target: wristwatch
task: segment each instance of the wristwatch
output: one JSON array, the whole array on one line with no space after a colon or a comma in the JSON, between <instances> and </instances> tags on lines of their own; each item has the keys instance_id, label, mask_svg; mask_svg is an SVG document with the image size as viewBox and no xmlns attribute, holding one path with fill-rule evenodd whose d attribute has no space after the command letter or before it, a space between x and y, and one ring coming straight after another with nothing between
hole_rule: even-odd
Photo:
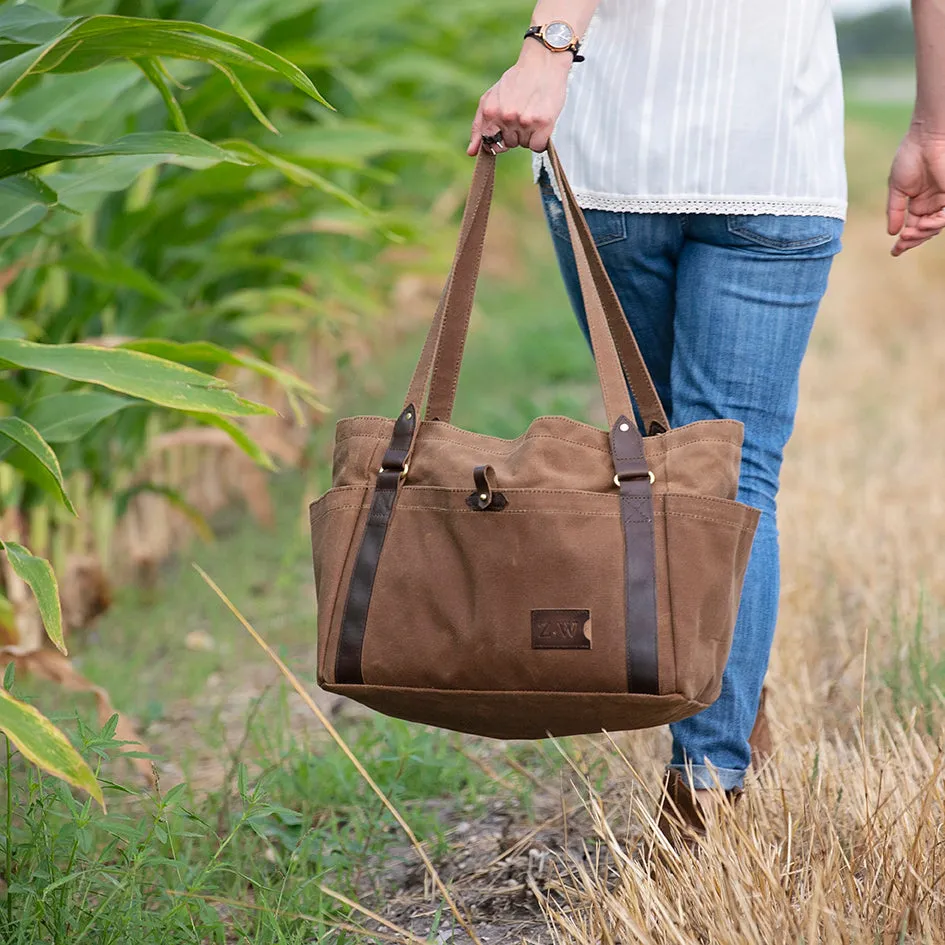
<instances>
[{"instance_id":1,"label":"wristwatch","mask_svg":"<svg viewBox=\"0 0 945 945\"><path fill-rule=\"evenodd\" d=\"M524 38L532 37L540 41L550 50L554 52L571 52L575 62L584 61L584 57L579 54L580 42L572 26L565 21L557 20L541 26L532 26L524 33Z\"/></svg>"}]
</instances>

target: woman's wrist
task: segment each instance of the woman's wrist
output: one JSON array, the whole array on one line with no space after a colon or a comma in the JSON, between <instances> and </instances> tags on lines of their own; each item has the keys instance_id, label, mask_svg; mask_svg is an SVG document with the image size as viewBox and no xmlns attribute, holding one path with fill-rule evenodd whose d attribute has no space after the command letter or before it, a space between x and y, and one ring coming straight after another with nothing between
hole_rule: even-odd
<instances>
[{"instance_id":1,"label":"woman's wrist","mask_svg":"<svg viewBox=\"0 0 945 945\"><path fill-rule=\"evenodd\" d=\"M523 69L547 71L548 75L567 75L573 62L573 57L570 51L554 52L533 39L525 39L516 64Z\"/></svg>"},{"instance_id":2,"label":"woman's wrist","mask_svg":"<svg viewBox=\"0 0 945 945\"><path fill-rule=\"evenodd\" d=\"M914 138L926 142L934 142L940 144L945 144L945 117L939 116L932 117L917 108L912 117L908 134Z\"/></svg>"}]
</instances>

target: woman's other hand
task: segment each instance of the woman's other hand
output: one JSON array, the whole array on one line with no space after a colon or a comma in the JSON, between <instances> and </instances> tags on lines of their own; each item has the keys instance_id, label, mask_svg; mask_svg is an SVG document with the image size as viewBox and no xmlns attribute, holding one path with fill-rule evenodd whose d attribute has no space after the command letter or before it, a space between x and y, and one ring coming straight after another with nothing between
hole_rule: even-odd
<instances>
[{"instance_id":1,"label":"woman's other hand","mask_svg":"<svg viewBox=\"0 0 945 945\"><path fill-rule=\"evenodd\" d=\"M890 173L887 211L888 233L898 238L892 250L892 256L898 256L936 236L945 226L945 135L936 134L914 126L907 134L898 150Z\"/></svg>"},{"instance_id":2,"label":"woman's other hand","mask_svg":"<svg viewBox=\"0 0 945 945\"><path fill-rule=\"evenodd\" d=\"M568 72L572 63L572 55L568 52L552 52L536 41L530 40L525 43L517 63L505 72L501 79L482 96L472 127L467 154L474 156L479 152L482 135L494 135L500 131L502 144L508 148L520 146L539 152L544 151L565 101Z\"/></svg>"}]
</instances>

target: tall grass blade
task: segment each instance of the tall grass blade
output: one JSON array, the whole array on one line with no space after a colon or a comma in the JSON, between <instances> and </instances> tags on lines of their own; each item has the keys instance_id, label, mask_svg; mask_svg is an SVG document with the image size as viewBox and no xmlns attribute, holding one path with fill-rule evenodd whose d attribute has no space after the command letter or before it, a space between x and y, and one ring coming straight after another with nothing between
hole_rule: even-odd
<instances>
[{"instance_id":1,"label":"tall grass blade","mask_svg":"<svg viewBox=\"0 0 945 945\"><path fill-rule=\"evenodd\" d=\"M194 564L195 569L209 586L273 662L357 770L359 774L388 810L406 835L421 859L432 881L444 898L456 920L476 945L483 945L470 922L461 912L422 845L412 829L395 806L377 784L296 676L240 612L227 596L199 565Z\"/></svg>"}]
</instances>

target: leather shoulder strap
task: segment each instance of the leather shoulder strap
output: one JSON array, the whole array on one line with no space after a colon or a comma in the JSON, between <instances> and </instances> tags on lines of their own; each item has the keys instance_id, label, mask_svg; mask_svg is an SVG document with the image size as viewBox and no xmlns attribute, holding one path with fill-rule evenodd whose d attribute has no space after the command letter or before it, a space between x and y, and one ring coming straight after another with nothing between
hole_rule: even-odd
<instances>
[{"instance_id":1,"label":"leather shoulder strap","mask_svg":"<svg viewBox=\"0 0 945 945\"><path fill-rule=\"evenodd\" d=\"M478 158L452 268L405 402L419 404L423 402L426 383L430 385L425 419L450 421L480 265L494 183L495 157L483 148ZM584 255L591 280L590 293L584 291L586 308L590 303L588 294L598 296L607 325L606 332L615 344L622 371L631 389L648 433L665 431L670 426L639 349L553 147L549 145L549 158L565 203L572 210L568 223L576 257Z\"/></svg>"}]
</instances>

